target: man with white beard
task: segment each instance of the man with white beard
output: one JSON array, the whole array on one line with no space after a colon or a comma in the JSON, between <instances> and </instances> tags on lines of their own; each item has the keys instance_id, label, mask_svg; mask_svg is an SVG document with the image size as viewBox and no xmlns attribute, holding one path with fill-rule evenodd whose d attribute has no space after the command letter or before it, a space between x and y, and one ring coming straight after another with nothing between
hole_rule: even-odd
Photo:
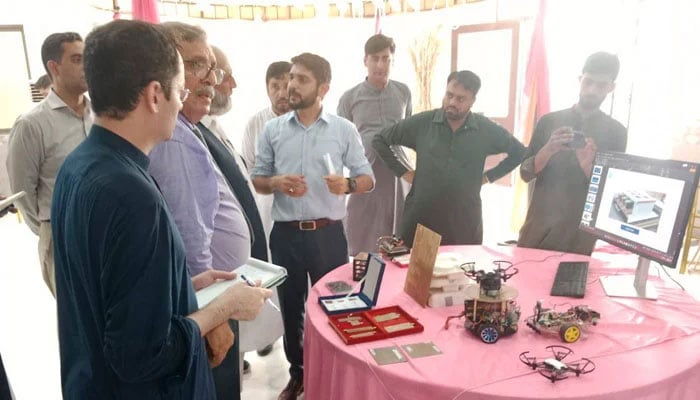
<instances>
[{"instance_id":1,"label":"man with white beard","mask_svg":"<svg viewBox=\"0 0 700 400\"><path fill-rule=\"evenodd\" d=\"M239 202L246 217L251 233L251 256L264 261L268 261L267 239L253 193L254 189L251 182L247 179L246 164L229 139L217 118L231 110L232 106L231 96L237 85L232 73L232 68L226 55L217 46L211 46L217 61L217 66L224 71L223 80L215 87L215 93L210 109L210 114L203 117L196 127L202 132L210 153L229 184ZM260 356L268 355L272 350L272 344L283 335L283 328L281 316L279 312L266 303L259 317L255 321L241 323L238 343L244 373L248 373L250 369L248 362L242 361L242 353L257 350ZM276 290L272 301L278 303Z\"/></svg>"}]
</instances>

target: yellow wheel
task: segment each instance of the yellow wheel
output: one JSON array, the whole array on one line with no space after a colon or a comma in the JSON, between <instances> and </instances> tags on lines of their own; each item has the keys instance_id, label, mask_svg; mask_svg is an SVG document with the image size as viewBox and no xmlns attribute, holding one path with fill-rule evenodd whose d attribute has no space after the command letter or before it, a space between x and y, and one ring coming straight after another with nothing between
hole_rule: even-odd
<instances>
[{"instance_id":1,"label":"yellow wheel","mask_svg":"<svg viewBox=\"0 0 700 400\"><path fill-rule=\"evenodd\" d=\"M560 336L563 341L567 343L572 343L577 341L580 337L581 332L579 326L574 324L566 324L561 327L560 332Z\"/></svg>"}]
</instances>

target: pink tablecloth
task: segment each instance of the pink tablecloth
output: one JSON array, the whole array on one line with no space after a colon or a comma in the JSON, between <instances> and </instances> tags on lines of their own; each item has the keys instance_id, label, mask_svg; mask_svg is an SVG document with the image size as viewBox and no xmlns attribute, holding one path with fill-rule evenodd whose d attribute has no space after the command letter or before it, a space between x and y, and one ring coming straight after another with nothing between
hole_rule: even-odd
<instances>
[{"instance_id":1,"label":"pink tablecloth","mask_svg":"<svg viewBox=\"0 0 700 400\"><path fill-rule=\"evenodd\" d=\"M330 294L323 283L335 280L351 281L351 268L348 264L332 271L313 287L308 298L305 337L305 400L382 399L576 399L697 400L700 396L700 304L687 294L659 280L654 281L659 293L658 301L610 298L605 295L597 278L602 275L630 273L637 261L623 255L614 261L608 256L588 258L583 256L509 247L460 246L444 248L440 251L461 252L481 266L499 259L512 260L521 271L507 283L521 291L517 300L522 312L519 332L492 345L485 344L462 327L463 320L452 320L448 330L443 329L446 316L460 314L464 306L441 308L422 308L402 291L406 270L387 263L377 306L399 305L418 319L426 327L423 333L356 345L345 345L327 323L327 317L317 303L318 296ZM555 337L536 334L521 321L530 314L538 298L543 300L544 306L566 309L569 305L586 304L602 314L602 321L576 343L568 345L575 353L568 358L588 357L596 363L597 369L588 375L570 378L553 384L519 361L517 356L525 350L537 355L547 355L544 348L549 345L565 344ZM583 261L590 261L587 292L584 300L548 296L556 267L560 261ZM410 360L406 363L378 366L369 354L368 349L393 345L397 346L426 341L433 341L445 354Z\"/></svg>"}]
</instances>

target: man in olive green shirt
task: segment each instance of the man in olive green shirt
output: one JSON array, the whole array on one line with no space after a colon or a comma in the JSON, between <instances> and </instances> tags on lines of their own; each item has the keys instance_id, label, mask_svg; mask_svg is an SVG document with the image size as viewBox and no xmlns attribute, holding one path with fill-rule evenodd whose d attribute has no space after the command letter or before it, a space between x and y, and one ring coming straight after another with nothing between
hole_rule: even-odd
<instances>
[{"instance_id":1,"label":"man in olive green shirt","mask_svg":"<svg viewBox=\"0 0 700 400\"><path fill-rule=\"evenodd\" d=\"M399 233L408 246L412 245L417 223L421 224L442 235L442 245L465 244L481 244L483 237L480 190L482 184L495 181L515 168L521 161L526 148L505 129L483 116L475 114L470 111L481 85L479 77L471 71L459 71L449 74L442 108L424 112L406 119L384 130L375 136L372 143L377 153L393 172L413 185L405 201L405 210ZM391 149L390 145L401 145L414 149L417 154L417 165L415 171L407 169L397 158ZM484 173L484 161L488 155L507 153L507 157L495 167Z\"/></svg>"}]
</instances>

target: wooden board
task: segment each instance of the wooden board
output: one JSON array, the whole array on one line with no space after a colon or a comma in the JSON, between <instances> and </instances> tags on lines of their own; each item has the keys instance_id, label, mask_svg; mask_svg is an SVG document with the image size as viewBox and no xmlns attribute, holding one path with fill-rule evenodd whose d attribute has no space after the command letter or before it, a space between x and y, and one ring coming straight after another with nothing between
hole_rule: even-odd
<instances>
[{"instance_id":1,"label":"wooden board","mask_svg":"<svg viewBox=\"0 0 700 400\"><path fill-rule=\"evenodd\" d=\"M427 305L430 294L430 283L432 279L435 262L442 236L419 224L418 224L413 243L409 265L404 287L404 291L409 295L420 305L424 307Z\"/></svg>"}]
</instances>

